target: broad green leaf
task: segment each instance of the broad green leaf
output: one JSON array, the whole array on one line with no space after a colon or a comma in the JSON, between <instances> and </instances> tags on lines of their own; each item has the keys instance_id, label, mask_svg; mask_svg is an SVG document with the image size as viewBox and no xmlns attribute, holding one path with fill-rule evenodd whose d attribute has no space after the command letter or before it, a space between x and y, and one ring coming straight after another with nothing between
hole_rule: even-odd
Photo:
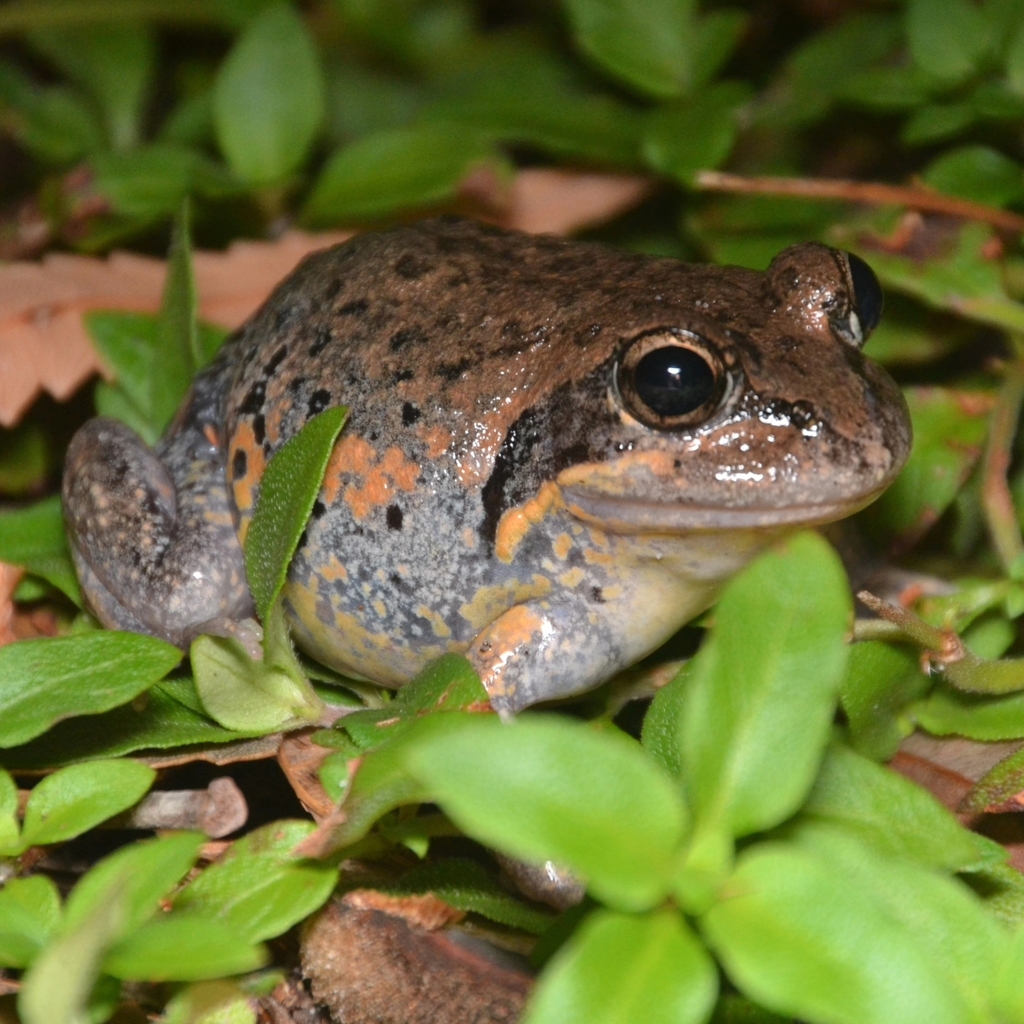
<instances>
[{"instance_id":1,"label":"broad green leaf","mask_svg":"<svg viewBox=\"0 0 1024 1024\"><path fill-rule=\"evenodd\" d=\"M78 715L96 714L125 703L157 682L181 660L181 651L165 642L139 634L101 631L80 636L22 641L0 648L0 747L15 746L38 735L60 720Z\"/></svg>"},{"instance_id":2,"label":"broad green leaf","mask_svg":"<svg viewBox=\"0 0 1024 1024\"><path fill-rule=\"evenodd\" d=\"M257 1015L251 1004L249 996L236 982L228 980L216 980L191 984L177 992L167 1003L161 1018L162 1024L257 1024Z\"/></svg>"},{"instance_id":3,"label":"broad green leaf","mask_svg":"<svg viewBox=\"0 0 1024 1024\"><path fill-rule=\"evenodd\" d=\"M502 924L539 935L552 925L554 914L538 909L513 896L496 882L481 864L465 858L452 857L427 863L403 875L398 881L381 887L386 892L396 895L431 893L450 906L463 911L475 913Z\"/></svg>"},{"instance_id":4,"label":"broad green leaf","mask_svg":"<svg viewBox=\"0 0 1024 1024\"><path fill-rule=\"evenodd\" d=\"M236 935L249 943L275 937L310 915L328 899L337 882L339 869L331 864L295 858L291 850L317 828L312 822L278 821L254 831L232 844L225 856L206 870L175 896L174 910L224 923Z\"/></svg>"},{"instance_id":5,"label":"broad green leaf","mask_svg":"<svg viewBox=\"0 0 1024 1024\"><path fill-rule=\"evenodd\" d=\"M1024 693L1011 693L1004 696L990 696L968 693L941 684L936 686L928 696L913 706L911 710L914 721L922 728L935 735L961 735L975 740L992 741L1019 739L1024 733Z\"/></svg>"},{"instance_id":6,"label":"broad green leaf","mask_svg":"<svg viewBox=\"0 0 1024 1024\"><path fill-rule=\"evenodd\" d=\"M284 586L289 566L320 489L328 462L347 415L345 407L333 407L312 418L274 454L262 477L258 499L245 539L246 572L259 615L265 620Z\"/></svg>"},{"instance_id":7,"label":"broad green leaf","mask_svg":"<svg viewBox=\"0 0 1024 1024\"><path fill-rule=\"evenodd\" d=\"M0 856L8 856L20 849L18 814L19 804L18 790L14 781L8 773L0 768Z\"/></svg>"},{"instance_id":8,"label":"broad green leaf","mask_svg":"<svg viewBox=\"0 0 1024 1024\"><path fill-rule=\"evenodd\" d=\"M718 980L716 966L677 910L664 908L645 915L629 915L600 909L589 916L577 934L556 955L542 974L524 1017L524 1024L679 1024L702 1024L709 1019L717 994Z\"/></svg>"},{"instance_id":9,"label":"broad green leaf","mask_svg":"<svg viewBox=\"0 0 1024 1024\"><path fill-rule=\"evenodd\" d=\"M78 605L82 603L81 592L71 559L64 528L60 495L55 495L26 508L0 513L0 561L23 567L30 573L43 578L59 589Z\"/></svg>"},{"instance_id":10,"label":"broad green leaf","mask_svg":"<svg viewBox=\"0 0 1024 1024\"><path fill-rule=\"evenodd\" d=\"M676 97L684 93L693 81L693 54L695 13L693 0L563 0L576 44L603 69L638 91L660 98Z\"/></svg>"},{"instance_id":11,"label":"broad green leaf","mask_svg":"<svg viewBox=\"0 0 1024 1024\"><path fill-rule=\"evenodd\" d=\"M107 950L125 930L124 896L119 888L112 888L103 899L92 906L88 914L77 920L73 926L64 929L38 956L23 978L18 1000L19 1019L25 1024L88 1024L91 1018L89 1011L90 998L99 977L101 962ZM99 1018L106 1019L112 1012L112 1008Z\"/></svg>"},{"instance_id":12,"label":"broad green leaf","mask_svg":"<svg viewBox=\"0 0 1024 1024\"><path fill-rule=\"evenodd\" d=\"M747 89L737 83L722 83L681 102L657 106L648 116L642 144L643 159L651 168L688 186L697 170L715 168L728 157L738 132L737 111L748 95Z\"/></svg>"},{"instance_id":13,"label":"broad green leaf","mask_svg":"<svg viewBox=\"0 0 1024 1024\"><path fill-rule=\"evenodd\" d=\"M510 855L533 861L553 860L577 872L599 898L616 907L633 910L650 908L664 897L670 885L674 857L685 830L685 810L672 784L636 743L619 733L599 733L586 726L554 717L526 716L508 725L491 716L466 716L454 732L408 745L404 755L410 771L460 827L475 838Z\"/></svg>"},{"instance_id":14,"label":"broad green leaf","mask_svg":"<svg viewBox=\"0 0 1024 1024\"><path fill-rule=\"evenodd\" d=\"M693 661L684 664L674 678L656 694L644 718L641 737L644 748L657 763L672 777L680 780L683 775L682 753L680 749L679 724L688 681Z\"/></svg>"},{"instance_id":15,"label":"broad green leaf","mask_svg":"<svg viewBox=\"0 0 1024 1024\"><path fill-rule=\"evenodd\" d=\"M744 12L729 8L720 10L713 10L699 16L696 23L692 59L692 86L698 87L709 82L734 52L749 23L749 16Z\"/></svg>"},{"instance_id":16,"label":"broad green leaf","mask_svg":"<svg viewBox=\"0 0 1024 1024\"><path fill-rule=\"evenodd\" d=\"M817 534L803 533L757 559L728 585L716 609L715 625L690 668L680 722L684 780L699 821L726 829L737 837L771 827L795 812L811 787L826 743L849 652L845 639L852 612L847 579L835 553Z\"/></svg>"},{"instance_id":17,"label":"broad green leaf","mask_svg":"<svg viewBox=\"0 0 1024 1024\"><path fill-rule=\"evenodd\" d=\"M980 145L972 145L946 151L929 165L923 176L924 182L939 191L994 206L1004 206L1024 197L1024 167L992 148Z\"/></svg>"},{"instance_id":18,"label":"broad green leaf","mask_svg":"<svg viewBox=\"0 0 1024 1024\"><path fill-rule=\"evenodd\" d=\"M219 69L214 89L214 121L219 145L233 171L241 179L256 186L276 184L302 165L320 128L324 113L324 82L318 54L302 19L290 3L270 4L244 31Z\"/></svg>"},{"instance_id":19,"label":"broad green leaf","mask_svg":"<svg viewBox=\"0 0 1024 1024\"><path fill-rule=\"evenodd\" d=\"M173 914L147 921L111 948L102 961L103 971L124 980L147 981L194 981L254 971L267 962L267 952L238 934L226 923L200 915Z\"/></svg>"},{"instance_id":20,"label":"broad green leaf","mask_svg":"<svg viewBox=\"0 0 1024 1024\"><path fill-rule=\"evenodd\" d=\"M142 119L155 71L156 45L151 28L137 21L111 22L65 28L44 28L29 33L29 40L35 48L69 77L92 95L102 111L109 143L114 150L128 150L139 142Z\"/></svg>"},{"instance_id":21,"label":"broad green leaf","mask_svg":"<svg viewBox=\"0 0 1024 1024\"><path fill-rule=\"evenodd\" d=\"M879 902L852 882L841 868L831 866L819 855L779 843L761 843L742 855L718 902L700 920L701 931L721 961L729 978L746 996L776 1012L833 1024L960 1024L975 1020L941 963L935 961L930 945L901 925Z\"/></svg>"},{"instance_id":22,"label":"broad green leaf","mask_svg":"<svg viewBox=\"0 0 1024 1024\"><path fill-rule=\"evenodd\" d=\"M905 392L913 425L914 443L910 457L896 483L861 517L875 535L883 537L897 550L908 549L933 525L954 500L980 458L987 432L992 399L988 394L929 387L910 387Z\"/></svg>"},{"instance_id":23,"label":"broad green leaf","mask_svg":"<svg viewBox=\"0 0 1024 1024\"><path fill-rule=\"evenodd\" d=\"M0 966L21 969L28 967L53 936L60 921L61 909L60 897L55 884L49 877L39 874L24 878L14 878L7 881L0 890Z\"/></svg>"},{"instance_id":24,"label":"broad green leaf","mask_svg":"<svg viewBox=\"0 0 1024 1024\"><path fill-rule=\"evenodd\" d=\"M141 841L121 848L97 863L75 886L66 902L62 932L69 933L86 923L101 906L115 897L121 904L119 935L128 935L158 911L161 901L191 868L205 839L200 832L174 832L157 839Z\"/></svg>"},{"instance_id":25,"label":"broad green leaf","mask_svg":"<svg viewBox=\"0 0 1024 1024\"><path fill-rule=\"evenodd\" d=\"M924 789L892 771L873 762L837 742L828 749L817 779L801 811L801 817L826 822L881 855L907 859L923 866L955 871L975 870L1002 859L1000 847L963 828L952 814Z\"/></svg>"},{"instance_id":26,"label":"broad green leaf","mask_svg":"<svg viewBox=\"0 0 1024 1024\"><path fill-rule=\"evenodd\" d=\"M106 760L67 767L42 779L31 792L25 812L21 839L25 847L60 842L81 834L138 802L151 786L156 776L155 771L147 766L130 760Z\"/></svg>"},{"instance_id":27,"label":"broad green leaf","mask_svg":"<svg viewBox=\"0 0 1024 1024\"><path fill-rule=\"evenodd\" d=\"M983 812L988 807L1007 803L1016 804L1015 798L1024 790L1024 754L1020 749L1002 759L983 776L970 791L961 806L963 811Z\"/></svg>"},{"instance_id":28,"label":"broad green leaf","mask_svg":"<svg viewBox=\"0 0 1024 1024\"><path fill-rule=\"evenodd\" d=\"M223 729L200 711L201 705L191 680L177 680L158 683L132 702L100 715L75 718L59 723L31 743L4 751L2 759L4 764L14 769L50 768L75 762L122 756L139 750L158 749L197 744L224 744L242 739L252 734ZM183 686L192 691L195 708L179 699Z\"/></svg>"},{"instance_id":29,"label":"broad green leaf","mask_svg":"<svg viewBox=\"0 0 1024 1024\"><path fill-rule=\"evenodd\" d=\"M908 706L923 695L932 685L932 680L921 669L919 652L908 646L870 641L854 644L850 651L849 668L840 690L841 706L847 718L852 745L860 753L878 760L887 760L895 754L899 744L912 727Z\"/></svg>"},{"instance_id":30,"label":"broad green leaf","mask_svg":"<svg viewBox=\"0 0 1024 1024\"><path fill-rule=\"evenodd\" d=\"M939 82L952 83L963 81L974 73L992 42L984 15L980 9L966 0L909 0L906 11L906 24L910 53L916 65Z\"/></svg>"},{"instance_id":31,"label":"broad green leaf","mask_svg":"<svg viewBox=\"0 0 1024 1024\"><path fill-rule=\"evenodd\" d=\"M921 107L915 110L908 119L901 132L901 139L908 146L918 146L932 144L952 137L961 133L977 120L977 113L969 103L937 103Z\"/></svg>"},{"instance_id":32,"label":"broad green leaf","mask_svg":"<svg viewBox=\"0 0 1024 1024\"><path fill-rule=\"evenodd\" d=\"M500 175L508 176L507 167L495 156L492 139L487 135L456 126L425 123L415 127L372 133L340 149L328 160L302 212L302 219L315 226L373 219L399 211L439 203L453 197L472 170L487 165Z\"/></svg>"}]
</instances>

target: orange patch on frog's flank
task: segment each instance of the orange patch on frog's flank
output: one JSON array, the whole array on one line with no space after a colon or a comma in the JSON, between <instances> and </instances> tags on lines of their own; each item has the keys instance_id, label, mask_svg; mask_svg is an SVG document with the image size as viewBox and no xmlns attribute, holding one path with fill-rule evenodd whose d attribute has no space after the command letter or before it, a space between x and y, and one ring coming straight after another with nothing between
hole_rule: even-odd
<instances>
[{"instance_id":1,"label":"orange patch on frog's flank","mask_svg":"<svg viewBox=\"0 0 1024 1024\"><path fill-rule=\"evenodd\" d=\"M453 440L451 432L440 426L436 425L431 427L418 429L416 433L418 438L426 445L426 456L431 459L437 459L447 451Z\"/></svg>"},{"instance_id":2,"label":"orange patch on frog's flank","mask_svg":"<svg viewBox=\"0 0 1024 1024\"><path fill-rule=\"evenodd\" d=\"M244 514L252 509L254 502L254 488L261 478L266 466L266 460L261 446L256 441L252 426L247 422L242 422L237 427L231 439L229 446L228 464L230 473L235 451L242 450L246 456L246 471L243 475L232 480L231 484L236 507ZM244 543L249 519L243 516L239 531L240 540Z\"/></svg>"},{"instance_id":3,"label":"orange patch on frog's flank","mask_svg":"<svg viewBox=\"0 0 1024 1024\"><path fill-rule=\"evenodd\" d=\"M319 570L319 574L324 580L331 581L339 580L343 582L348 582L348 573L346 567L340 562L336 556L332 555L328 563Z\"/></svg>"},{"instance_id":4,"label":"orange patch on frog's flank","mask_svg":"<svg viewBox=\"0 0 1024 1024\"><path fill-rule=\"evenodd\" d=\"M536 610L525 605L518 605L511 608L495 622L482 639L472 646L472 659L489 697L509 698L513 695L514 685L510 688L504 678L505 669L518 650L533 643L543 632L544 620Z\"/></svg>"},{"instance_id":5,"label":"orange patch on frog's flank","mask_svg":"<svg viewBox=\"0 0 1024 1024\"><path fill-rule=\"evenodd\" d=\"M344 436L336 446L329 461L324 482L324 494L327 505L334 505L340 496L350 507L356 519L364 519L373 509L390 503L399 491L408 493L414 491L421 472L420 465L409 459L399 447L389 447L379 459L373 447L362 438L354 434ZM343 483L346 475L354 476L359 482Z\"/></svg>"},{"instance_id":6,"label":"orange patch on frog's flank","mask_svg":"<svg viewBox=\"0 0 1024 1024\"><path fill-rule=\"evenodd\" d=\"M539 523L554 509L563 506L560 489L555 483L548 481L543 484L535 496L522 505L508 510L503 514L499 522L495 537L495 554L502 562L510 563L517 548L531 527Z\"/></svg>"},{"instance_id":7,"label":"orange patch on frog's flank","mask_svg":"<svg viewBox=\"0 0 1024 1024\"><path fill-rule=\"evenodd\" d=\"M573 541L569 534L563 532L556 537L553 543L553 549L555 556L561 560L565 560L568 556L573 547Z\"/></svg>"},{"instance_id":8,"label":"orange patch on frog's flank","mask_svg":"<svg viewBox=\"0 0 1024 1024\"><path fill-rule=\"evenodd\" d=\"M219 448L221 445L221 438L212 424L206 424L203 429L204 436L210 445L215 448Z\"/></svg>"}]
</instances>

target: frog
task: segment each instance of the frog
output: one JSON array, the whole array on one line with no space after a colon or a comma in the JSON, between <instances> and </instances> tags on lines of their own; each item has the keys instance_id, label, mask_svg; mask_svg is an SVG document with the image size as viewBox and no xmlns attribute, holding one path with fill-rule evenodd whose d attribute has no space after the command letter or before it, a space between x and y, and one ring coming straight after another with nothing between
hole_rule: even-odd
<instances>
[{"instance_id":1,"label":"frog","mask_svg":"<svg viewBox=\"0 0 1024 1024\"><path fill-rule=\"evenodd\" d=\"M186 650L201 633L230 637L255 613L245 574L244 548L267 464L313 417L337 405L350 410L283 585L282 606L296 646L337 673L397 689L443 654L463 654L479 674L492 707L505 716L592 690L653 651L713 603L727 580L756 555L794 532L844 518L872 502L896 477L911 448L911 423L899 386L861 350L882 314L879 280L860 257L813 241L780 251L765 270L700 264L617 249L598 242L519 233L462 219L440 218L362 234L305 258L197 376L172 424L153 449L118 420L96 417L78 430L67 453L62 500L70 547L88 607L104 626L157 636Z\"/></svg>"}]
</instances>

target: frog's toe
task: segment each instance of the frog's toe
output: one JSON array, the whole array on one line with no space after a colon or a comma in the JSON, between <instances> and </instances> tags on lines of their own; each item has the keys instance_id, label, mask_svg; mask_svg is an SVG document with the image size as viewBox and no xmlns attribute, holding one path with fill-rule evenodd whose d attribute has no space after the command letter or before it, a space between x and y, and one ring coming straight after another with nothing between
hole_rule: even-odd
<instances>
[{"instance_id":1,"label":"frog's toe","mask_svg":"<svg viewBox=\"0 0 1024 1024\"><path fill-rule=\"evenodd\" d=\"M68 452L63 485L64 512L69 542L88 604L106 627L149 633L185 648L197 634L252 615L241 552L227 508L225 486L213 459L204 482L201 450L190 451L183 487L175 484L182 466L174 466L174 474L132 430L113 419L90 420L75 436Z\"/></svg>"}]
</instances>

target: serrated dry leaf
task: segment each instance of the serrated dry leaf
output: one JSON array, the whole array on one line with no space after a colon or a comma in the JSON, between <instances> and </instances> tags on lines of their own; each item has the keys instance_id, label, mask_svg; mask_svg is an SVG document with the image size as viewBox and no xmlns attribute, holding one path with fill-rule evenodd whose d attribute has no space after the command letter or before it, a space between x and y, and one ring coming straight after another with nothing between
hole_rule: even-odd
<instances>
[{"instance_id":1,"label":"serrated dry leaf","mask_svg":"<svg viewBox=\"0 0 1024 1024\"><path fill-rule=\"evenodd\" d=\"M155 313L159 306L166 268L163 260L127 253L101 258L57 253L36 262L13 262L0 267L0 426L12 427L42 392L64 401L93 374L105 372L83 328L82 314L101 308ZM505 226L533 232L567 233L608 220L640 202L653 188L650 179L533 168L520 173L502 198L495 220ZM199 252L194 256L200 318L232 330L242 323L306 254L350 237L346 232L310 234L294 231L273 242L239 241L224 252Z\"/></svg>"}]
</instances>

